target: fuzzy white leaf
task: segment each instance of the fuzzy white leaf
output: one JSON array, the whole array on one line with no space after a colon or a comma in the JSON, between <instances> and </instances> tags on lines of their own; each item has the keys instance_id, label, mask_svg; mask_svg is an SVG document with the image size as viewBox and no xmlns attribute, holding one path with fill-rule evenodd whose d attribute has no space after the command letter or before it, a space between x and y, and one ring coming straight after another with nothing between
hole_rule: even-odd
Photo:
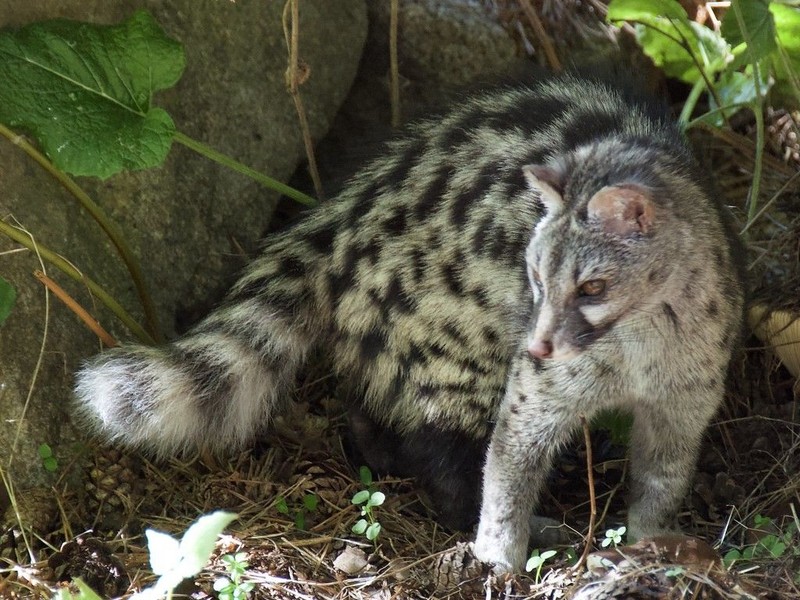
<instances>
[{"instance_id":1,"label":"fuzzy white leaf","mask_svg":"<svg viewBox=\"0 0 800 600\"><path fill-rule=\"evenodd\" d=\"M200 518L188 528L180 543L180 564L179 573L184 577L190 577L200 572L205 566L214 548L215 543L220 533L238 516L234 513L218 511Z\"/></svg>"},{"instance_id":2,"label":"fuzzy white leaf","mask_svg":"<svg viewBox=\"0 0 800 600\"><path fill-rule=\"evenodd\" d=\"M158 575L162 575L176 568L180 561L180 557L179 553L180 543L175 539L169 535L155 530L148 529L145 533L147 537L151 568L154 574Z\"/></svg>"}]
</instances>

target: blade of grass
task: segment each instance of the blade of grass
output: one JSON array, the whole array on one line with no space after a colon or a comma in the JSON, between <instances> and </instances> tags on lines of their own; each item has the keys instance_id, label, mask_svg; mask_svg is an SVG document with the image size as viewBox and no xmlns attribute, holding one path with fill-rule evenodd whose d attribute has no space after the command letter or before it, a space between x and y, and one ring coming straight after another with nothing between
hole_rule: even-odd
<instances>
[{"instance_id":1,"label":"blade of grass","mask_svg":"<svg viewBox=\"0 0 800 600\"><path fill-rule=\"evenodd\" d=\"M151 338L161 342L163 338L160 329L155 308L146 286L139 264L124 238L119 228L73 179L58 169L42 154L22 137L0 123L0 134L22 149L28 156L34 160L52 176L75 197L84 209L92 216L112 242L126 266L136 289L144 312Z\"/></svg>"},{"instance_id":2,"label":"blade of grass","mask_svg":"<svg viewBox=\"0 0 800 600\"><path fill-rule=\"evenodd\" d=\"M156 345L154 338L130 316L120 304L95 282L84 275L63 258L37 242L34 244L30 236L19 229L0 220L0 233L4 234L13 240L27 248L38 253L42 258L76 281L84 283L99 301L115 314L141 342L150 345Z\"/></svg>"}]
</instances>

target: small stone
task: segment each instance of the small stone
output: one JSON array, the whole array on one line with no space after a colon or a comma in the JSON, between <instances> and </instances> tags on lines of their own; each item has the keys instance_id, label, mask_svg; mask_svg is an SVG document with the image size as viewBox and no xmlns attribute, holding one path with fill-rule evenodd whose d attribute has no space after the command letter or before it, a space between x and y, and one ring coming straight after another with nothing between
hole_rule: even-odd
<instances>
[{"instance_id":1,"label":"small stone","mask_svg":"<svg viewBox=\"0 0 800 600\"><path fill-rule=\"evenodd\" d=\"M355 575L361 572L367 567L368 563L366 555L361 549L351 546L347 546L344 551L337 556L333 562L334 568L348 575Z\"/></svg>"}]
</instances>

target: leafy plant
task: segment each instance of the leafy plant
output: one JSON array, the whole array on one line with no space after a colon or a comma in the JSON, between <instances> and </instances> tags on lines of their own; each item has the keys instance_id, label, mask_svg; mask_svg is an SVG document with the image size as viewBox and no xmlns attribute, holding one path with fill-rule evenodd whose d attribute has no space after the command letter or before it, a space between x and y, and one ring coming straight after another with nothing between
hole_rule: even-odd
<instances>
[{"instance_id":1,"label":"leafy plant","mask_svg":"<svg viewBox=\"0 0 800 600\"><path fill-rule=\"evenodd\" d=\"M626 526L622 526L616 529L610 529L606 530L604 539L601 542L601 546L605 548L613 544L614 547L616 547L623 542L623 537L626 532Z\"/></svg>"},{"instance_id":2,"label":"leafy plant","mask_svg":"<svg viewBox=\"0 0 800 600\"><path fill-rule=\"evenodd\" d=\"M374 542L380 533L381 529L381 525L377 519L374 509L385 502L385 496L382 492L373 490L373 479L372 474L368 467L362 465L359 470L360 480L365 489L359 491L352 497L351 503L361 507L361 518L352 526L351 531L358 535L363 535L369 540Z\"/></svg>"},{"instance_id":3,"label":"leafy plant","mask_svg":"<svg viewBox=\"0 0 800 600\"><path fill-rule=\"evenodd\" d=\"M41 444L38 448L38 453L42 461L42 466L49 472L55 472L58 468L58 463L56 458L53 453L52 448L47 444Z\"/></svg>"},{"instance_id":4,"label":"leafy plant","mask_svg":"<svg viewBox=\"0 0 800 600\"><path fill-rule=\"evenodd\" d=\"M798 528L796 521L790 522L782 531L771 518L756 514L754 518L754 528L757 532L772 532L759 536L758 540L753 544L730 550L723 556L723 562L728 569L736 562L748 562L763 558L779 558L785 555L788 551L791 556L800 557L800 547L797 540Z\"/></svg>"},{"instance_id":5,"label":"leafy plant","mask_svg":"<svg viewBox=\"0 0 800 600\"><path fill-rule=\"evenodd\" d=\"M216 580L213 585L214 590L218 592L219 596L219 600L242 600L248 596L255 586L254 582L246 582L242 581L243 576L249 566L247 559L247 554L243 552L239 552L234 555L230 554L222 556L221 559L225 565L228 572L228 577L222 577Z\"/></svg>"},{"instance_id":6,"label":"leafy plant","mask_svg":"<svg viewBox=\"0 0 800 600\"><path fill-rule=\"evenodd\" d=\"M228 524L237 518L237 514L221 511L217 511L201 517L188 528L180 541L165 533L149 529L145 532L147 539L152 571L160 576L155 585L133 596L137 600L151 600L164 597L171 598L173 591L182 580L196 575L203 569L212 553L216 539Z\"/></svg>"},{"instance_id":7,"label":"leafy plant","mask_svg":"<svg viewBox=\"0 0 800 600\"><path fill-rule=\"evenodd\" d=\"M539 549L533 551L530 557L526 563L525 569L527 573L535 570L535 582L539 583L541 576L541 571L544 564L547 560L553 557L558 553L554 550L546 550L540 554Z\"/></svg>"},{"instance_id":8,"label":"leafy plant","mask_svg":"<svg viewBox=\"0 0 800 600\"><path fill-rule=\"evenodd\" d=\"M178 131L172 119L163 109L153 106L153 93L172 87L180 78L186 64L181 44L167 36L148 12L140 10L119 25L99 25L59 19L31 24L25 27L0 33L0 81L0 122L13 127L20 127L34 135L56 167L68 173L106 178L125 169L140 169L162 165L174 140L304 204L316 204L314 200L219 153Z\"/></svg>"},{"instance_id":9,"label":"leafy plant","mask_svg":"<svg viewBox=\"0 0 800 600\"><path fill-rule=\"evenodd\" d=\"M275 506L279 513L289 516L293 516L295 527L299 530L305 530L306 526L306 515L316 510L319 500L318 496L309 493L304 495L302 502L302 507L298 508L293 511L290 508L286 500L283 496L278 496Z\"/></svg>"},{"instance_id":10,"label":"leafy plant","mask_svg":"<svg viewBox=\"0 0 800 600\"><path fill-rule=\"evenodd\" d=\"M749 107L755 116L757 137L753 183L748 202L748 223L756 216L765 134L763 107L767 93L772 87L784 94L790 93L796 105L800 100L800 80L797 75L800 68L800 12L796 8L768 0L732 0L718 31L691 21L677 0L612 0L608 8L608 21L613 22L626 21L634 25L637 39L643 50L668 75L680 79L693 86L679 119L686 128L701 123L719 126L736 110ZM708 92L709 112L691 121L692 115L703 92Z\"/></svg>"}]
</instances>

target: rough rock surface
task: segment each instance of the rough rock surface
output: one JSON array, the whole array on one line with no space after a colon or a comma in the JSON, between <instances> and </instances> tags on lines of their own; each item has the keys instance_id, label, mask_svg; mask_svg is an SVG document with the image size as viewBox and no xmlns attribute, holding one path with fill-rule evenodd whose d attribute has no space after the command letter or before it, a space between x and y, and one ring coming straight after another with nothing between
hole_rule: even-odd
<instances>
[{"instance_id":1,"label":"rough rock surface","mask_svg":"<svg viewBox=\"0 0 800 600\"><path fill-rule=\"evenodd\" d=\"M134 3L121 0L73 0L62 2L0 0L0 28L60 17L100 23L116 23L128 17L138 7L148 8L167 33L183 43L188 63L183 77L174 89L158 94L154 103L170 112L180 131L279 179L285 180L305 156L295 109L284 83L287 54L281 20L284 2L226 2L218 0L150 0ZM163 168L119 175L104 181L83 177L78 182L121 226L135 253L139 256L166 335L185 325L176 321L176 314L190 312L223 289L244 261L240 248L253 252L272 212L277 195L175 144ZM0 329L0 461L19 490L34 485L49 485L70 472L80 449L80 438L69 425L71 376L81 360L101 349L95 337L56 299L46 304L43 289L30 273L40 265L35 255L0 237L0 274L18 290L18 300L9 319ZM39 242L62 255L105 288L140 321L142 314L126 271L102 232L69 195L14 145L0 137L0 219L24 226ZM366 10L364 0L304 0L300 7L300 54L310 69L310 77L301 89L314 139L326 132L354 77L366 34ZM47 271L121 340L131 335L91 298L86 290L49 265ZM54 475L45 472L35 449L42 443L51 444L60 468ZM35 367L46 331L46 342L40 368ZM0 510L6 504L0 489Z\"/></svg>"}]
</instances>

